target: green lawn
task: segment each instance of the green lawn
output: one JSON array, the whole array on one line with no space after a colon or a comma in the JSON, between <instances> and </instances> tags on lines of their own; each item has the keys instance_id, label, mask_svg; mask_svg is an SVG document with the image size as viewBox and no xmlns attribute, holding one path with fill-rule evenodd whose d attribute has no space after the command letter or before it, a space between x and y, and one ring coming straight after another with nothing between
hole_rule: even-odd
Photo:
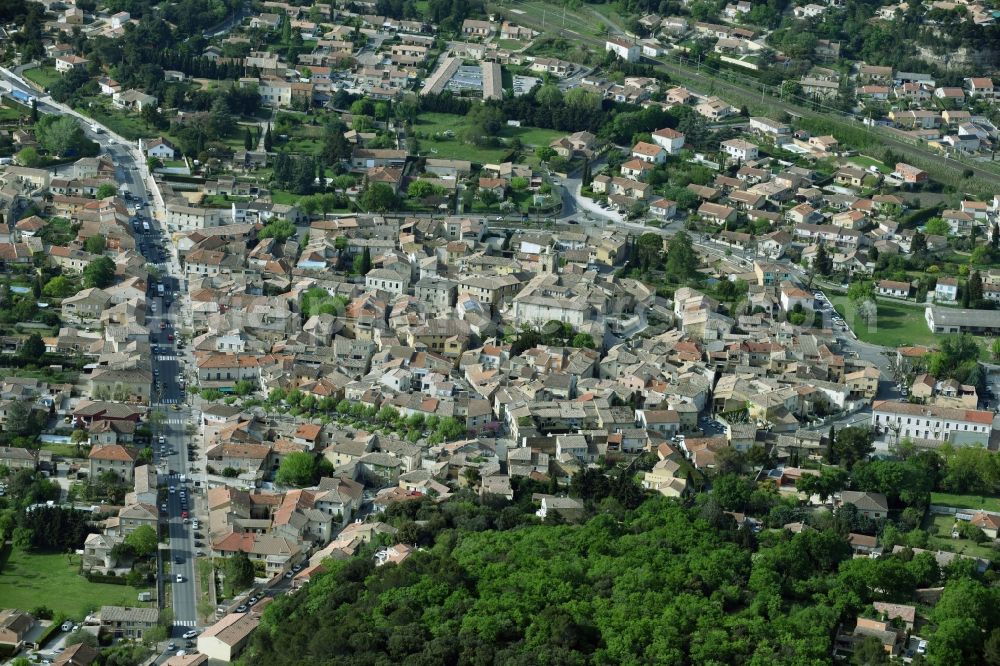
<instances>
[{"instance_id":1,"label":"green lawn","mask_svg":"<svg viewBox=\"0 0 1000 666\"><path fill-rule=\"evenodd\" d=\"M137 115L129 115L112 107L110 101L106 98L92 98L88 105L81 105L74 109L80 113L96 120L124 138L132 140L155 137L163 133L149 126Z\"/></svg>"},{"instance_id":2,"label":"green lawn","mask_svg":"<svg viewBox=\"0 0 1000 666\"><path fill-rule=\"evenodd\" d=\"M982 509L987 511L1000 512L1000 498L992 497L969 495L959 495L936 492L931 493L931 504L941 506L945 506L963 509L978 510Z\"/></svg>"},{"instance_id":3,"label":"green lawn","mask_svg":"<svg viewBox=\"0 0 1000 666\"><path fill-rule=\"evenodd\" d=\"M923 525L924 529L928 529L932 524L936 529L936 534L930 536L928 540L928 548L933 549L938 549L970 556L991 559L995 553L988 544L980 545L969 539L955 539L951 537L951 530L956 520L953 516L929 514Z\"/></svg>"},{"instance_id":4,"label":"green lawn","mask_svg":"<svg viewBox=\"0 0 1000 666\"><path fill-rule=\"evenodd\" d=\"M271 189L271 198L274 203L294 205L292 204L297 204L302 195L293 194L287 191Z\"/></svg>"},{"instance_id":5,"label":"green lawn","mask_svg":"<svg viewBox=\"0 0 1000 666\"><path fill-rule=\"evenodd\" d=\"M23 74L24 78L28 79L46 89L62 78L62 74L56 71L53 66L42 66L26 70Z\"/></svg>"},{"instance_id":6,"label":"green lawn","mask_svg":"<svg viewBox=\"0 0 1000 666\"><path fill-rule=\"evenodd\" d=\"M77 573L78 558L74 556L70 565L65 554L29 554L15 548L0 575L0 598L4 607L30 609L43 605L77 619L82 619L86 613L103 605L121 605L136 606L138 593L145 590L122 585L91 583Z\"/></svg>"},{"instance_id":7,"label":"green lawn","mask_svg":"<svg viewBox=\"0 0 1000 666\"><path fill-rule=\"evenodd\" d=\"M480 164L491 163L501 159L511 150L506 144L494 147L478 147L470 145L462 139L462 132L469 124L464 116L441 113L423 113L414 126L414 132L419 133L420 153L446 159L465 159ZM553 139L566 134L553 130L531 127L514 127L504 126L498 136L506 140L518 137L525 146L547 146ZM453 136L448 136L446 132L451 132Z\"/></svg>"},{"instance_id":8,"label":"green lawn","mask_svg":"<svg viewBox=\"0 0 1000 666\"><path fill-rule=\"evenodd\" d=\"M914 305L906 305L878 300L877 321L870 327L858 317L845 317L845 319L859 339L865 342L892 347L898 346L919 345L935 346L939 338L928 329L924 316L924 307ZM838 312L843 316L849 303L846 296L832 296L831 301Z\"/></svg>"},{"instance_id":9,"label":"green lawn","mask_svg":"<svg viewBox=\"0 0 1000 666\"><path fill-rule=\"evenodd\" d=\"M13 105L11 106L0 106L0 121L16 121L20 118L25 116L26 114L23 107Z\"/></svg>"},{"instance_id":10,"label":"green lawn","mask_svg":"<svg viewBox=\"0 0 1000 666\"><path fill-rule=\"evenodd\" d=\"M86 449L79 452L76 446L69 444L44 443L39 447L44 450L49 451L55 456L66 458L78 458L83 459L87 457L87 453Z\"/></svg>"},{"instance_id":11,"label":"green lawn","mask_svg":"<svg viewBox=\"0 0 1000 666\"><path fill-rule=\"evenodd\" d=\"M849 158L849 162L866 169L871 166L875 166L881 173L891 173L892 169L880 161L870 157L862 155L860 155Z\"/></svg>"}]
</instances>

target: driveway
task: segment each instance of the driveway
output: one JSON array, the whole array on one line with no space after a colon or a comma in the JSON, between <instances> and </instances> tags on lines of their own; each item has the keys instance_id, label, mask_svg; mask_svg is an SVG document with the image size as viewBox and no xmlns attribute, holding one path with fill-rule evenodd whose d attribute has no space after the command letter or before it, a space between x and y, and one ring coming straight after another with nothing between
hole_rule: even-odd
<instances>
[{"instance_id":1,"label":"driveway","mask_svg":"<svg viewBox=\"0 0 1000 666\"><path fill-rule=\"evenodd\" d=\"M562 180L559 186L562 192L563 209L559 217L570 217L576 214L581 213L607 221L619 223L624 220L624 216L615 211L603 209L592 199L582 195L582 180L578 178L567 178Z\"/></svg>"}]
</instances>

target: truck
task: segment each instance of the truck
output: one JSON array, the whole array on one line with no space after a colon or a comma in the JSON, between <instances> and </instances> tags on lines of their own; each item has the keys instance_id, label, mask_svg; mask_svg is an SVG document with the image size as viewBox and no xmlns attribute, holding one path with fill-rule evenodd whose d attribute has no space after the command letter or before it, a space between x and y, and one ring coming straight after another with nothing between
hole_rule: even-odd
<instances>
[{"instance_id":1,"label":"truck","mask_svg":"<svg viewBox=\"0 0 1000 666\"><path fill-rule=\"evenodd\" d=\"M150 227L148 221L143 221L142 224L143 231L144 233L148 233L150 231Z\"/></svg>"},{"instance_id":2,"label":"truck","mask_svg":"<svg viewBox=\"0 0 1000 666\"><path fill-rule=\"evenodd\" d=\"M97 134L101 134L105 131L104 130L102 126L96 123L92 123L91 126L92 131Z\"/></svg>"},{"instance_id":3,"label":"truck","mask_svg":"<svg viewBox=\"0 0 1000 666\"><path fill-rule=\"evenodd\" d=\"M161 298L164 294L164 286L162 283L158 284L157 285L157 293Z\"/></svg>"},{"instance_id":4,"label":"truck","mask_svg":"<svg viewBox=\"0 0 1000 666\"><path fill-rule=\"evenodd\" d=\"M12 97L19 102L26 105L30 105L36 100L35 96L20 90L16 89L12 89L11 94Z\"/></svg>"}]
</instances>

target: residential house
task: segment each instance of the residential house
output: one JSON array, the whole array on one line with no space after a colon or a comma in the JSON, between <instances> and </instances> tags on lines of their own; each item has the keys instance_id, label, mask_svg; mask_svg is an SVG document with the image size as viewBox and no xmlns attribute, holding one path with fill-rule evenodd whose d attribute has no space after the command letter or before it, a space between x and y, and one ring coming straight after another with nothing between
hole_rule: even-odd
<instances>
[{"instance_id":1,"label":"residential house","mask_svg":"<svg viewBox=\"0 0 1000 666\"><path fill-rule=\"evenodd\" d=\"M605 52L614 52L616 56L628 62L638 62L641 52L641 47L637 44L628 41L622 38L607 39L605 45Z\"/></svg>"},{"instance_id":2,"label":"residential house","mask_svg":"<svg viewBox=\"0 0 1000 666\"><path fill-rule=\"evenodd\" d=\"M247 647L260 622L260 616L255 613L230 613L200 634L197 639L197 651L214 661L229 663L237 659Z\"/></svg>"},{"instance_id":3,"label":"residential house","mask_svg":"<svg viewBox=\"0 0 1000 666\"><path fill-rule=\"evenodd\" d=\"M857 491L845 491L841 492L837 507L842 507L848 505L855 507L859 514L867 518L876 519L886 518L888 513L888 502L886 496L880 493Z\"/></svg>"},{"instance_id":4,"label":"residential house","mask_svg":"<svg viewBox=\"0 0 1000 666\"><path fill-rule=\"evenodd\" d=\"M143 607L139 608L118 606L102 606L98 613L101 629L116 639L132 639L141 640L146 631L158 626L159 612L156 607Z\"/></svg>"},{"instance_id":5,"label":"residential house","mask_svg":"<svg viewBox=\"0 0 1000 666\"><path fill-rule=\"evenodd\" d=\"M137 452L118 444L93 447L88 455L89 463L89 476L91 480L97 480L103 473L111 472L124 482L130 484L134 483L134 469L138 457Z\"/></svg>"}]
</instances>

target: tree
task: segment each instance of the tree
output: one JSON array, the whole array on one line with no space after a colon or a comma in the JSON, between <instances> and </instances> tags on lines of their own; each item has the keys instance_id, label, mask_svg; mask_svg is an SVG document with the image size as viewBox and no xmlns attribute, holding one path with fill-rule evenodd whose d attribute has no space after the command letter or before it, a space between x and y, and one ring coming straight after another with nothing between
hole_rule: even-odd
<instances>
[{"instance_id":1,"label":"tree","mask_svg":"<svg viewBox=\"0 0 1000 666\"><path fill-rule=\"evenodd\" d=\"M647 272L651 270L658 270L660 266L662 258L662 238L659 234L651 233L643 233L636 241L635 246L636 260L639 265L640 271Z\"/></svg>"},{"instance_id":2,"label":"tree","mask_svg":"<svg viewBox=\"0 0 1000 666\"><path fill-rule=\"evenodd\" d=\"M939 217L929 219L925 226L925 232L927 235L946 236L949 232L949 227L947 223Z\"/></svg>"},{"instance_id":3,"label":"tree","mask_svg":"<svg viewBox=\"0 0 1000 666\"><path fill-rule=\"evenodd\" d=\"M820 243L817 248L815 259L815 267L817 272L823 276L828 276L831 274L833 267L833 261L826 249L824 244Z\"/></svg>"},{"instance_id":4,"label":"tree","mask_svg":"<svg viewBox=\"0 0 1000 666\"><path fill-rule=\"evenodd\" d=\"M39 113L37 105L37 99L32 99L31 106L31 114L30 116L32 124L37 124L39 119Z\"/></svg>"},{"instance_id":5,"label":"tree","mask_svg":"<svg viewBox=\"0 0 1000 666\"><path fill-rule=\"evenodd\" d=\"M997 252L1000 248L1000 223L995 222L991 228L990 241L990 246L993 252Z\"/></svg>"},{"instance_id":6,"label":"tree","mask_svg":"<svg viewBox=\"0 0 1000 666\"><path fill-rule=\"evenodd\" d=\"M879 666L889 663L888 656L886 653L881 640L873 636L867 636L856 644L852 655L851 662L857 666Z\"/></svg>"},{"instance_id":7,"label":"tree","mask_svg":"<svg viewBox=\"0 0 1000 666\"><path fill-rule=\"evenodd\" d=\"M106 248L106 240L104 236L100 234L96 234L86 239L84 243L84 249L89 253L98 255L103 254Z\"/></svg>"},{"instance_id":8,"label":"tree","mask_svg":"<svg viewBox=\"0 0 1000 666\"><path fill-rule=\"evenodd\" d=\"M148 525L144 525L137 528L125 538L124 543L128 545L137 555L141 556L150 555L156 551L158 544L158 539L156 531Z\"/></svg>"},{"instance_id":9,"label":"tree","mask_svg":"<svg viewBox=\"0 0 1000 666\"><path fill-rule=\"evenodd\" d=\"M294 452L287 455L282 461L274 480L280 485L288 486L303 487L314 483L316 472L316 460L312 454L305 452Z\"/></svg>"},{"instance_id":10,"label":"tree","mask_svg":"<svg viewBox=\"0 0 1000 666\"><path fill-rule=\"evenodd\" d=\"M817 494L824 503L828 498L846 487L848 479L846 471L836 468L825 468L820 475L803 475L796 483L796 489L809 495Z\"/></svg>"},{"instance_id":11,"label":"tree","mask_svg":"<svg viewBox=\"0 0 1000 666\"><path fill-rule=\"evenodd\" d=\"M45 344L40 335L36 333L32 333L22 344L19 354L23 358L32 360L36 362L40 361L45 353Z\"/></svg>"},{"instance_id":12,"label":"tree","mask_svg":"<svg viewBox=\"0 0 1000 666\"><path fill-rule=\"evenodd\" d=\"M418 179L411 182L407 189L407 194L410 198L421 199L441 193L442 188L434 184L427 180Z\"/></svg>"},{"instance_id":13,"label":"tree","mask_svg":"<svg viewBox=\"0 0 1000 666\"><path fill-rule=\"evenodd\" d=\"M96 193L95 198L100 200L115 196L117 193L117 187L111 183L103 183L98 189Z\"/></svg>"},{"instance_id":14,"label":"tree","mask_svg":"<svg viewBox=\"0 0 1000 666\"><path fill-rule=\"evenodd\" d=\"M382 213L396 210L399 205L399 200L392 188L388 184L375 182L369 184L361 195L358 200L359 205L365 210L369 212L378 212Z\"/></svg>"},{"instance_id":15,"label":"tree","mask_svg":"<svg viewBox=\"0 0 1000 666\"><path fill-rule=\"evenodd\" d=\"M687 280L696 276L699 261L690 238L687 233L681 231L670 238L664 269L667 275L679 280Z\"/></svg>"},{"instance_id":16,"label":"tree","mask_svg":"<svg viewBox=\"0 0 1000 666\"><path fill-rule=\"evenodd\" d=\"M590 163L589 159L585 159L584 164L582 168L582 174L581 178L583 187L590 187L592 182L592 176Z\"/></svg>"},{"instance_id":17,"label":"tree","mask_svg":"<svg viewBox=\"0 0 1000 666\"><path fill-rule=\"evenodd\" d=\"M913 254L918 255L925 253L927 249L926 237L924 233L918 230L914 234L911 243L911 250Z\"/></svg>"},{"instance_id":18,"label":"tree","mask_svg":"<svg viewBox=\"0 0 1000 666\"><path fill-rule=\"evenodd\" d=\"M53 154L63 156L78 152L86 140L81 127L75 118L68 116L46 116L40 120L36 127L36 131L40 145Z\"/></svg>"},{"instance_id":19,"label":"tree","mask_svg":"<svg viewBox=\"0 0 1000 666\"><path fill-rule=\"evenodd\" d=\"M995 338L991 344L991 353L993 357L994 361L1000 361L1000 338Z\"/></svg>"},{"instance_id":20,"label":"tree","mask_svg":"<svg viewBox=\"0 0 1000 666\"><path fill-rule=\"evenodd\" d=\"M252 584L254 579L254 568L252 563L246 553L240 552L226 559L223 567L223 571L225 578L225 583L230 595L234 594L246 588Z\"/></svg>"},{"instance_id":21,"label":"tree","mask_svg":"<svg viewBox=\"0 0 1000 666\"><path fill-rule=\"evenodd\" d=\"M977 307L983 302L983 284L979 270L974 270L967 281L966 288L971 307Z\"/></svg>"},{"instance_id":22,"label":"tree","mask_svg":"<svg viewBox=\"0 0 1000 666\"><path fill-rule=\"evenodd\" d=\"M874 300L875 296L875 292L874 283L870 281L862 281L858 280L851 283L848 289L847 296L851 302L857 304L869 300Z\"/></svg>"},{"instance_id":23,"label":"tree","mask_svg":"<svg viewBox=\"0 0 1000 666\"><path fill-rule=\"evenodd\" d=\"M831 463L843 465L848 470L852 469L855 463L863 460L875 450L873 444L874 438L873 433L869 428L858 426L850 426L842 429L836 433L836 438L830 447L829 458Z\"/></svg>"},{"instance_id":24,"label":"tree","mask_svg":"<svg viewBox=\"0 0 1000 666\"><path fill-rule=\"evenodd\" d=\"M82 627L75 630L67 636L64 643L65 647L70 647L79 644L84 644L94 648L98 647L97 637L93 634L85 630Z\"/></svg>"},{"instance_id":25,"label":"tree","mask_svg":"<svg viewBox=\"0 0 1000 666\"><path fill-rule=\"evenodd\" d=\"M45 161L34 147L27 147L18 152L16 156L16 160L19 165L31 168L36 168L42 165Z\"/></svg>"},{"instance_id":26,"label":"tree","mask_svg":"<svg viewBox=\"0 0 1000 666\"><path fill-rule=\"evenodd\" d=\"M273 148L273 143L270 123L269 123L264 134L263 144L265 151L270 152Z\"/></svg>"},{"instance_id":27,"label":"tree","mask_svg":"<svg viewBox=\"0 0 1000 666\"><path fill-rule=\"evenodd\" d=\"M254 149L254 143L252 134L250 129L246 127L244 135L244 146L245 150L250 151Z\"/></svg>"},{"instance_id":28,"label":"tree","mask_svg":"<svg viewBox=\"0 0 1000 666\"><path fill-rule=\"evenodd\" d=\"M716 478L712 485L712 492L719 504L724 509L734 511L743 511L750 499L753 488L752 482L736 474L725 474Z\"/></svg>"},{"instance_id":29,"label":"tree","mask_svg":"<svg viewBox=\"0 0 1000 666\"><path fill-rule=\"evenodd\" d=\"M103 256L89 263L85 268L83 272L84 283L88 287L92 287L103 288L109 286L113 283L115 275L115 263L111 258Z\"/></svg>"},{"instance_id":30,"label":"tree","mask_svg":"<svg viewBox=\"0 0 1000 666\"><path fill-rule=\"evenodd\" d=\"M356 256L354 260L353 267L354 273L364 276L371 270L372 264L370 249L366 246L361 255Z\"/></svg>"}]
</instances>

